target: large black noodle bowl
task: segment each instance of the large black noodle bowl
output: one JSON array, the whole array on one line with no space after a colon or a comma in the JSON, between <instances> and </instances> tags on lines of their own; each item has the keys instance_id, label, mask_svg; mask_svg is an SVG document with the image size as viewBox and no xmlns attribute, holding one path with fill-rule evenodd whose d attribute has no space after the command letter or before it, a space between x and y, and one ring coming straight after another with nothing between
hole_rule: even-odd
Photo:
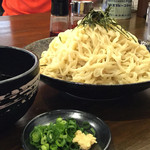
<instances>
[{"instance_id":1,"label":"large black noodle bowl","mask_svg":"<svg viewBox=\"0 0 150 150\"><path fill-rule=\"evenodd\" d=\"M67 93L73 96L86 99L94 99L101 100L110 99L114 99L122 97L136 93L146 89L150 87L150 81L138 83L130 84L109 85L100 85L88 84L71 82L57 79L52 78L41 74L41 80L47 84L57 89ZM54 39L52 38L46 38L41 40L33 42L25 47L27 49L38 55L39 59L40 57L42 52L48 49L49 43ZM145 45L146 45L147 49L149 49L149 44L145 42L141 42Z\"/></svg>"},{"instance_id":2,"label":"large black noodle bowl","mask_svg":"<svg viewBox=\"0 0 150 150\"><path fill-rule=\"evenodd\" d=\"M38 85L40 76L39 71L39 62L37 56L30 52L24 49L14 47L0 46L0 130L3 130L3 128L7 127L12 125L25 114L32 104L34 100L37 93Z\"/></svg>"},{"instance_id":3,"label":"large black noodle bowl","mask_svg":"<svg viewBox=\"0 0 150 150\"><path fill-rule=\"evenodd\" d=\"M52 78L44 75L41 75L41 80L46 83L55 88L62 91L66 92L71 95L82 98L89 99L113 99L118 98L136 93L137 92L144 90L150 87L150 82L145 82L132 84L116 85L98 85L86 84L71 82L61 80Z\"/></svg>"}]
</instances>

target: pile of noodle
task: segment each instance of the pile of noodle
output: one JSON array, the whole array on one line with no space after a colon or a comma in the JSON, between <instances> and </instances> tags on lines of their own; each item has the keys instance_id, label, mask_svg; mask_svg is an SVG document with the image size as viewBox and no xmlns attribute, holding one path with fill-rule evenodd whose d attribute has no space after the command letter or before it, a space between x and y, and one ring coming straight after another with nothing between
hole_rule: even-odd
<instances>
[{"instance_id":1,"label":"pile of noodle","mask_svg":"<svg viewBox=\"0 0 150 150\"><path fill-rule=\"evenodd\" d=\"M81 26L71 29L65 31L59 34L49 45L48 50L44 51L41 56L40 62L41 74L55 78L75 82L93 84L103 84L108 85L113 84L125 84L141 82L150 80L150 54L144 45L139 44L137 38L135 37L136 41L132 39L133 38L128 39L123 35L116 31L112 30L106 31L103 27L98 25L94 28L92 28L87 25L86 27Z\"/></svg>"}]
</instances>

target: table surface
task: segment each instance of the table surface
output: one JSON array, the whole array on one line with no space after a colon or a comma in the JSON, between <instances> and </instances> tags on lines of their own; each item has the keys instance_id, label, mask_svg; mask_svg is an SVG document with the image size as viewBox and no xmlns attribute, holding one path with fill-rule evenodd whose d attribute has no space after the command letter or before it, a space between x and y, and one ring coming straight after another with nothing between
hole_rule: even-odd
<instances>
[{"instance_id":1,"label":"table surface","mask_svg":"<svg viewBox=\"0 0 150 150\"><path fill-rule=\"evenodd\" d=\"M73 99L70 97L65 96L59 91L47 85L40 81L39 90L35 100L33 104L26 114L9 129L1 133L0 134L0 150L22 150L21 142L20 138L24 127L32 118L41 113L58 109L75 109L85 111L93 114L97 116L103 120L109 126L112 136L112 140L109 149L112 150L146 150L150 149L150 89L145 90L134 95L124 98L116 100L108 101L89 101L77 99ZM27 45L34 41L48 37L49 37L50 15L49 13L45 13L41 14L37 14L14 16L0 16L0 45L13 46L20 47L22 48ZM140 40L146 40L147 27L143 18L136 17L136 14L132 14L131 19L123 20L119 20L119 23L132 33L136 35Z\"/></svg>"}]
</instances>

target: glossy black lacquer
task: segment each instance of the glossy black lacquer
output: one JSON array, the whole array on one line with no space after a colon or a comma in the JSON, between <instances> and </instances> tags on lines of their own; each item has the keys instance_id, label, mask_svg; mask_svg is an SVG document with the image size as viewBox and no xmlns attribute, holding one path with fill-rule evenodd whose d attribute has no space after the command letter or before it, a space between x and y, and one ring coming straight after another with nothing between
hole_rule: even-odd
<instances>
[{"instance_id":1,"label":"glossy black lacquer","mask_svg":"<svg viewBox=\"0 0 150 150\"><path fill-rule=\"evenodd\" d=\"M24 49L13 47L4 46L0 46L0 130L1 130L6 127L12 125L25 114L32 104L36 95L39 79L39 64L37 56L30 52Z\"/></svg>"},{"instance_id":2,"label":"glossy black lacquer","mask_svg":"<svg viewBox=\"0 0 150 150\"><path fill-rule=\"evenodd\" d=\"M22 138L22 145L24 149L25 150L36 150L36 148L31 145L29 141L29 135L32 130L33 130L34 126L41 125L49 124L51 122L55 122L58 117L62 117L64 119L70 118L74 118L77 122L79 125L84 122L89 122L89 123L93 129L94 128L96 132L97 144L93 145L92 150L94 150L96 147L96 150L106 150L108 147L110 143L111 139L111 135L110 131L108 127L102 120L97 117L93 115L82 111L76 110L71 110L62 109L58 110L55 110L50 112L46 112L37 116L30 121L26 126L23 131Z\"/></svg>"},{"instance_id":3,"label":"glossy black lacquer","mask_svg":"<svg viewBox=\"0 0 150 150\"><path fill-rule=\"evenodd\" d=\"M46 76L41 74L41 80L47 84L70 95L83 99L87 99L91 100L95 99L96 100L108 100L120 98L126 96L137 93L150 87L150 81L138 83L130 84L111 85L100 85L88 84L71 82L57 79ZM33 52L38 55L39 59L40 57L42 52L48 49L49 43L54 39L52 38L46 38L32 43L26 46L25 48L32 51ZM149 49L150 45L145 42L142 41L142 44L147 45L145 46Z\"/></svg>"}]
</instances>

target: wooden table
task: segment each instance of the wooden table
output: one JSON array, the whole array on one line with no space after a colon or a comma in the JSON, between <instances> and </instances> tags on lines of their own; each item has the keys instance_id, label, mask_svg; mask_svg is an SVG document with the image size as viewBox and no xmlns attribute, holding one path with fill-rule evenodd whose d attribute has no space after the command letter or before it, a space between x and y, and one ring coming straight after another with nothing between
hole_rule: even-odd
<instances>
[{"instance_id":1,"label":"wooden table","mask_svg":"<svg viewBox=\"0 0 150 150\"><path fill-rule=\"evenodd\" d=\"M59 91L58 91L40 81L39 90L33 105L23 117L11 128L4 132L0 133L0 150L20 150L22 149L20 140L23 129L25 126L32 118L41 113L57 109L76 109L88 112L94 114L102 119L109 126L112 136L112 140L109 149L112 150L150 150L150 89L137 93L137 94L120 99L111 101L87 101L78 99L74 99L66 97ZM34 41L44 38L49 37L49 33L50 13L44 13L42 14L38 14L4 17L0 17L0 45L14 46L19 47L23 47L28 44ZM139 39L146 40L146 36L147 28L145 24L145 19L136 17L136 14L133 14L131 19L119 21L124 27L132 33L136 35Z\"/></svg>"}]
</instances>

